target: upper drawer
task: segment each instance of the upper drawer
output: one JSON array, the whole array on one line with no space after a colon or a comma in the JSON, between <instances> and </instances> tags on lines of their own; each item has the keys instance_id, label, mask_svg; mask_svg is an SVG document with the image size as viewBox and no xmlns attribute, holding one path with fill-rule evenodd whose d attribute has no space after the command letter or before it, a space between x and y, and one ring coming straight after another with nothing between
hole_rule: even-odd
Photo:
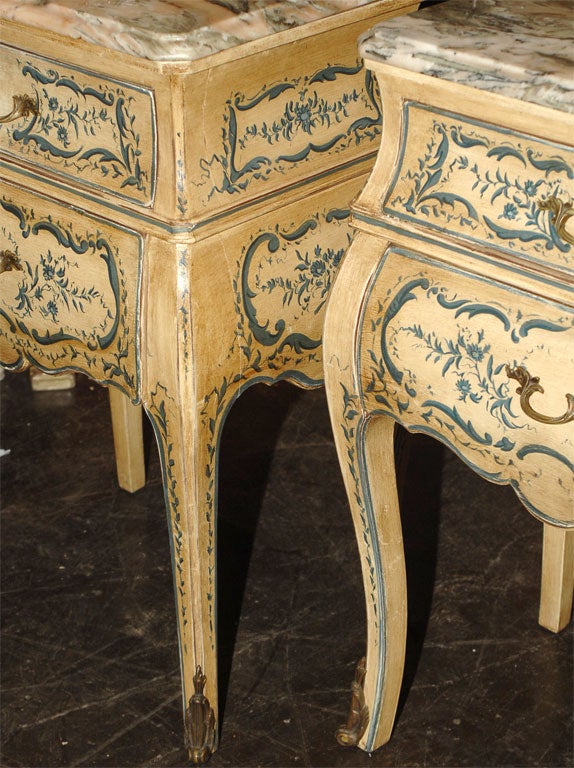
<instances>
[{"instance_id":1,"label":"upper drawer","mask_svg":"<svg viewBox=\"0 0 574 768\"><path fill-rule=\"evenodd\" d=\"M152 92L144 88L109 78L103 78L96 74L0 44L0 70L3 74L3 86L0 100L0 152L24 162L31 167L40 168L67 180L110 193L133 203L148 206L153 203L156 179L156 141L154 100Z\"/></svg>"},{"instance_id":2,"label":"upper drawer","mask_svg":"<svg viewBox=\"0 0 574 768\"><path fill-rule=\"evenodd\" d=\"M574 195L574 151L572 147L516 133L498 126L411 101L404 104L399 156L395 174L382 206L386 214L477 245L518 255L538 263L553 266L567 272L574 272L574 220L566 224L573 213L572 202Z\"/></svg>"}]
</instances>

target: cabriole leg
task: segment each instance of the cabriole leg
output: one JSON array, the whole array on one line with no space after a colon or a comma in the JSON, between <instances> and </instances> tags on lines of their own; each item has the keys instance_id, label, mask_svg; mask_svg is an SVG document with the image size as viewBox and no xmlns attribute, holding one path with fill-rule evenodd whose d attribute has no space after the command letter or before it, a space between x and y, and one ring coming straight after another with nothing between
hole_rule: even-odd
<instances>
[{"instance_id":1,"label":"cabriole leg","mask_svg":"<svg viewBox=\"0 0 574 768\"><path fill-rule=\"evenodd\" d=\"M363 407L358 385L359 375L356 350L361 303L371 275L372 263L376 264L371 243L359 235L350 250L336 281L327 312L324 337L325 383L336 447L351 509L361 561L367 613L367 658L360 661L352 688L351 709L347 723L336 732L339 743L356 746L370 752L388 741L392 731L403 674L406 639L407 612L406 579L394 460L394 420L383 416L370 419Z\"/></svg>"},{"instance_id":2,"label":"cabriole leg","mask_svg":"<svg viewBox=\"0 0 574 768\"><path fill-rule=\"evenodd\" d=\"M158 383L146 407L155 430L161 458L171 546L180 653L184 707L185 741L192 762L199 766L207 761L217 745L217 659L215 596L215 497L211 505L206 505L207 495L215 492L209 479L205 474L205 458L207 439L196 419L193 404L180 393L176 399L164 384Z\"/></svg>"}]
</instances>

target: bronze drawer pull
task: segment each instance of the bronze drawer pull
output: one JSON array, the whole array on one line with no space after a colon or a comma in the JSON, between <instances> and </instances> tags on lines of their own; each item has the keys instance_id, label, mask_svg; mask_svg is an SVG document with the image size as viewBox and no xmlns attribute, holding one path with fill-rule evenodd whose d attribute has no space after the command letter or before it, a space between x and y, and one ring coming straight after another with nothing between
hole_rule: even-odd
<instances>
[{"instance_id":1,"label":"bronze drawer pull","mask_svg":"<svg viewBox=\"0 0 574 768\"><path fill-rule=\"evenodd\" d=\"M539 377L532 377L525 368L521 366L513 369L506 365L506 373L508 377L516 379L520 384L516 391L520 396L520 404L524 412L530 417L540 422L547 424L565 424L574 420L574 395L567 393L566 397L568 405L566 412L562 416L554 417L546 416L535 411L530 405L529 400L533 393L537 392L542 393L545 391L539 382Z\"/></svg>"},{"instance_id":2,"label":"bronze drawer pull","mask_svg":"<svg viewBox=\"0 0 574 768\"><path fill-rule=\"evenodd\" d=\"M13 108L11 112L4 116L0 117L0 123L8 123L16 120L22 117L27 117L30 115L37 115L39 111L35 101L31 96L25 94L23 95L13 95Z\"/></svg>"},{"instance_id":3,"label":"bronze drawer pull","mask_svg":"<svg viewBox=\"0 0 574 768\"><path fill-rule=\"evenodd\" d=\"M574 209L571 202L565 202L554 196L550 196L547 198L536 201L540 210L549 210L552 215L552 224L559 237L565 242L574 246L574 234L567 230L566 225L568 219L574 215Z\"/></svg>"},{"instance_id":4,"label":"bronze drawer pull","mask_svg":"<svg viewBox=\"0 0 574 768\"><path fill-rule=\"evenodd\" d=\"M15 253L11 251L7 250L2 250L0 253L0 274L5 273L3 272L18 270L22 272L23 268L19 259Z\"/></svg>"}]
</instances>

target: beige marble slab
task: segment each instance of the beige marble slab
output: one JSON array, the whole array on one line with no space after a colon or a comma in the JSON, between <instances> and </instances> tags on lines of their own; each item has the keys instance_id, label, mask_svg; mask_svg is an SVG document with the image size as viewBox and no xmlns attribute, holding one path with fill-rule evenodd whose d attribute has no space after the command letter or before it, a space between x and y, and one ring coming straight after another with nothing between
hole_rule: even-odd
<instances>
[{"instance_id":1,"label":"beige marble slab","mask_svg":"<svg viewBox=\"0 0 574 768\"><path fill-rule=\"evenodd\" d=\"M0 0L0 17L49 30L137 56L155 60L194 60L210 54L333 15L340 12L369 4L372 0L64 0Z\"/></svg>"},{"instance_id":2,"label":"beige marble slab","mask_svg":"<svg viewBox=\"0 0 574 768\"><path fill-rule=\"evenodd\" d=\"M359 47L363 56L383 61L394 66L568 112L574 112L573 77L574 73L574 0L447 0L408 16L390 20L377 26L363 37Z\"/></svg>"}]
</instances>

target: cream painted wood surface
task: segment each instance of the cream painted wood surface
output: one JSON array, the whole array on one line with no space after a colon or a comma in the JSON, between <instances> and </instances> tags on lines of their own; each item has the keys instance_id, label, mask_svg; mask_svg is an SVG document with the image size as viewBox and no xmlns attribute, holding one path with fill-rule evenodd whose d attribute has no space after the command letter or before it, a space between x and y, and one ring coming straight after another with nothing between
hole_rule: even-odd
<instances>
[{"instance_id":1,"label":"cream painted wood surface","mask_svg":"<svg viewBox=\"0 0 574 768\"><path fill-rule=\"evenodd\" d=\"M140 406L132 404L124 393L111 386L109 393L114 445L117 469L118 483L121 488L132 493L142 488L145 484L145 461L143 443L142 410Z\"/></svg>"},{"instance_id":2,"label":"cream painted wood surface","mask_svg":"<svg viewBox=\"0 0 574 768\"><path fill-rule=\"evenodd\" d=\"M539 616L539 624L554 632L559 632L569 623L572 611L574 580L572 573L574 566L574 531L548 525L544 525L541 598Z\"/></svg>"},{"instance_id":3,"label":"cream painted wood surface","mask_svg":"<svg viewBox=\"0 0 574 768\"><path fill-rule=\"evenodd\" d=\"M540 623L557 632L570 620L574 579L574 281L572 200L574 196L574 116L563 105L571 98L565 90L557 108L533 101L513 98L503 88L500 71L492 89L459 80L481 80L480 57L488 47L488 30L477 43L467 5L457 1L455 11L468 22L469 54L478 57L472 67L449 52L466 45L464 26L429 21L419 53L408 23L368 35L360 48L379 83L384 116L382 145L371 176L353 206L353 223L357 231L331 294L324 331L325 379L335 440L355 526L363 573L368 626L366 660L359 663L348 724L338 732L341 742L372 751L390 739L402 678L407 614L404 563L392 446L394 423L439 438L484 478L496 483L511 484L528 510L544 524ZM373 39L387 42L397 36L396 51L368 49ZM425 27L435 8L416 15L413 26ZM529 87L549 73L527 72ZM498 2L503 14L517 9ZM480 4L488 16L494 4Z\"/></svg>"},{"instance_id":4,"label":"cream painted wood surface","mask_svg":"<svg viewBox=\"0 0 574 768\"><path fill-rule=\"evenodd\" d=\"M322 326L327 297L351 238L350 203L364 184L379 145L382 117L373 79L357 55L356 37L377 21L419 6L410 0L383 0L373 3L350 2L348 10L320 18L312 5L313 20L209 55L175 61L153 60L99 45L53 32L46 18L55 5L0 4L0 60L7 84L0 96L0 252L0 363L14 371L33 364L46 371L77 370L110 387L120 483L133 490L143 481L140 430L135 409L140 402L152 421L161 457L172 552L181 661L186 743L193 761L202 763L218 745L217 699L216 535L218 451L223 422L234 400L251 384L287 379L305 388L323 383ZM115 2L119 13L135 10Z\"/></svg>"}]
</instances>

